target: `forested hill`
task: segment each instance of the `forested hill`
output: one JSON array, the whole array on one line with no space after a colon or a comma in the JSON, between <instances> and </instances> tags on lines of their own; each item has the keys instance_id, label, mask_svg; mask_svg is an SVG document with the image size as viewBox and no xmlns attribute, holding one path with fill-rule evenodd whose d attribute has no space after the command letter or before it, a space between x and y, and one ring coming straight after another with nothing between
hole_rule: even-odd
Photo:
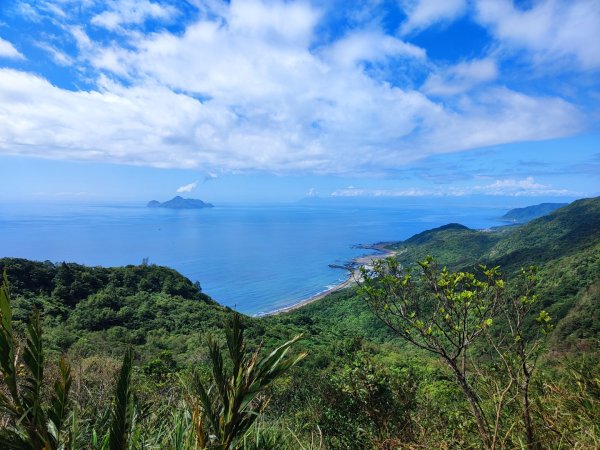
<instances>
[{"instance_id":1,"label":"forested hill","mask_svg":"<svg viewBox=\"0 0 600 450\"><path fill-rule=\"evenodd\" d=\"M222 328L224 322L231 314L231 310L218 304L200 290L200 285L191 281L172 269L153 265L144 265L109 268L85 266L73 263L35 262L17 258L1 258L0 270L5 270L10 281L16 320L26 322L34 305L41 311L46 324L47 338L54 350L65 351L69 350L84 354L109 354L120 355L128 344L133 344L149 357L162 350L180 351L183 362L188 351L183 349L191 337L200 339L206 332Z\"/></svg>"},{"instance_id":2,"label":"forested hill","mask_svg":"<svg viewBox=\"0 0 600 450\"><path fill-rule=\"evenodd\" d=\"M524 225L513 227L503 227L491 230L475 230L456 224L429 230L414 236L407 240L392 244L389 248L399 251L398 258L405 263L412 263L429 255L435 257L440 263L456 268L482 262L501 265L506 270L517 268L522 265L535 264L539 265L555 259L587 250L591 247L597 246L600 240L600 198L578 200Z\"/></svg>"},{"instance_id":3,"label":"forested hill","mask_svg":"<svg viewBox=\"0 0 600 450\"><path fill-rule=\"evenodd\" d=\"M420 233L408 239L388 246L398 252L397 257L404 265L411 265L432 255L441 266L445 265L452 270L472 270L482 263L492 267L498 265L506 278L513 278L520 268L534 265L539 267L539 277L538 292L541 299L539 308L545 308L554 319L556 326L550 337L553 346L562 351L568 351L600 336L600 197L576 201L545 216L519 226L503 227L493 230L473 230L459 224L450 224ZM276 319L291 324L305 323L311 331L335 330L339 335L348 334L365 336L381 343L391 338L390 332L369 310L362 299L351 289L331 296Z\"/></svg>"},{"instance_id":4,"label":"forested hill","mask_svg":"<svg viewBox=\"0 0 600 450\"><path fill-rule=\"evenodd\" d=\"M69 306L75 306L82 300L103 290L115 291L122 295L133 295L140 292L155 293L160 293L215 305L214 301L201 292L199 284L194 284L176 271L168 268L145 264L137 266L130 265L125 267L106 268L102 267L89 267L74 263L35 262L19 258L4 258L0 260L0 265L6 269L10 278L13 295L54 297Z\"/></svg>"},{"instance_id":5,"label":"forested hill","mask_svg":"<svg viewBox=\"0 0 600 450\"><path fill-rule=\"evenodd\" d=\"M524 223L536 218L546 215L559 208L568 205L565 203L541 203L541 204L529 206L521 208L516 208L509 211L500 218L503 220L518 223Z\"/></svg>"},{"instance_id":6,"label":"forested hill","mask_svg":"<svg viewBox=\"0 0 600 450\"><path fill-rule=\"evenodd\" d=\"M600 198L579 200L521 226L500 228L493 230L474 230L458 225L442 227L424 232L407 240L389 246L398 252L398 259L407 265L431 255L441 264L455 270L473 268L476 264L484 263L490 266L499 266L508 277L512 276L522 267L533 265L539 266L541 279L539 287L543 307L549 310L558 324L554 332L554 343L565 345L578 339L597 337L600 332L600 299L598 292L600 285Z\"/></svg>"}]
</instances>

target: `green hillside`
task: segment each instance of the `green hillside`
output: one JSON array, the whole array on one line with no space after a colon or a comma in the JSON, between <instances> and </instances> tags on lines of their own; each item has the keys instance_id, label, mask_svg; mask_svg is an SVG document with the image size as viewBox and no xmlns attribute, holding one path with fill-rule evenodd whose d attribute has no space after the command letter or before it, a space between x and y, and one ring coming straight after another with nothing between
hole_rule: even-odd
<instances>
[{"instance_id":1,"label":"green hillside","mask_svg":"<svg viewBox=\"0 0 600 450\"><path fill-rule=\"evenodd\" d=\"M454 270L463 269L481 263L491 266L499 265L508 276L529 265L539 266L541 271L540 294L543 300L542 306L550 311L559 323L554 333L554 341L562 346L571 341L565 337L592 336L598 322L582 316L593 309L578 306L581 301L600 306L598 297L587 293L589 288L600 281L600 198L579 200L521 226L505 227L489 231L472 230L457 225L441 227L421 233L407 240L391 245L390 248L399 251L398 259L405 264L411 264L430 255ZM559 322L568 315L570 322L581 322L576 332L566 332L573 327L565 327Z\"/></svg>"},{"instance_id":2,"label":"green hillside","mask_svg":"<svg viewBox=\"0 0 600 450\"><path fill-rule=\"evenodd\" d=\"M423 259L429 255L435 256L441 263L456 267L471 265L480 261L483 256L491 250L501 237L501 233L473 230L459 224L450 224L435 229L422 232L406 240L389 246L390 249L398 251L398 258L407 264Z\"/></svg>"},{"instance_id":3,"label":"green hillside","mask_svg":"<svg viewBox=\"0 0 600 450\"><path fill-rule=\"evenodd\" d=\"M230 310L219 305L200 291L198 286L172 269L151 265L132 266L112 268L88 267L72 263L35 262L13 258L2 258L0 264L10 278L15 320L26 322L34 305L42 312L48 335L47 339L52 349L58 352L68 351L87 356L94 354L121 355L127 345L135 345L142 354L149 358L161 351L170 350L182 363L189 354L188 347L197 346L207 332L222 328L225 318L232 314Z\"/></svg>"},{"instance_id":4,"label":"green hillside","mask_svg":"<svg viewBox=\"0 0 600 450\"><path fill-rule=\"evenodd\" d=\"M500 218L503 220L516 223L525 223L536 218L549 214L558 208L568 205L565 203L541 203L541 204L529 206L521 208L516 208L509 211Z\"/></svg>"},{"instance_id":5,"label":"green hillside","mask_svg":"<svg viewBox=\"0 0 600 450\"><path fill-rule=\"evenodd\" d=\"M442 263L452 267L458 267L482 261L500 264L504 267L515 267L528 264L539 264L587 249L596 244L600 238L600 200L595 198L579 200L524 225L511 227L502 227L491 230L472 230L456 223L420 233L407 240L393 244L388 248L400 251L399 259L407 264L431 254Z\"/></svg>"}]
</instances>

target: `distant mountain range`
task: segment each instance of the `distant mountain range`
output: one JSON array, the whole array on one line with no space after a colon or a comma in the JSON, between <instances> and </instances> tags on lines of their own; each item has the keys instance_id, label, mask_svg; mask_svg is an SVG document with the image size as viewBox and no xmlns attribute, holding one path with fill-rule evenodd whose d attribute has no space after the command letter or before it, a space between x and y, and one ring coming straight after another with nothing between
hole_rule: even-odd
<instances>
[{"instance_id":1,"label":"distant mountain range","mask_svg":"<svg viewBox=\"0 0 600 450\"><path fill-rule=\"evenodd\" d=\"M541 204L520 208L513 209L509 211L501 217L502 220L519 223L525 223L548 214L559 208L567 205L567 203L541 203Z\"/></svg>"},{"instance_id":2,"label":"distant mountain range","mask_svg":"<svg viewBox=\"0 0 600 450\"><path fill-rule=\"evenodd\" d=\"M187 199L177 196L172 199L162 203L156 200L150 201L146 207L155 208L182 209L194 209L211 208L215 206L213 204L204 202L198 199Z\"/></svg>"}]
</instances>

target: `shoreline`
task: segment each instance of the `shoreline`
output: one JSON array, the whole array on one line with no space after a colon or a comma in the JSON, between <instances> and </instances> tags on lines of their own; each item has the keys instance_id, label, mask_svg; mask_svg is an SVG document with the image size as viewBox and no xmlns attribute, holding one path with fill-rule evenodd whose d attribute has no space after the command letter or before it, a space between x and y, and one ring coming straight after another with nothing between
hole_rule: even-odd
<instances>
[{"instance_id":1,"label":"shoreline","mask_svg":"<svg viewBox=\"0 0 600 450\"><path fill-rule=\"evenodd\" d=\"M392 242L386 242L370 245L361 245L357 247L367 250L373 250L378 252L353 258L346 266L350 273L346 280L339 283L332 287L294 304L263 313L256 314L254 317L264 317L282 314L296 310L304 306L322 299L331 294L349 287L356 284L356 277L361 267L368 266L373 260L382 259L395 256L398 252L384 248Z\"/></svg>"}]
</instances>

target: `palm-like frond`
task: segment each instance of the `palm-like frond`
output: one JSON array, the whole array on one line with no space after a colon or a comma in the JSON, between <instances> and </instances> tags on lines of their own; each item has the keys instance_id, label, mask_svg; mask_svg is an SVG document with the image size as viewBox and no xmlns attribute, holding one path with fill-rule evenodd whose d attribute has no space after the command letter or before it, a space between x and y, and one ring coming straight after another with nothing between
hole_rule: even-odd
<instances>
[{"instance_id":1,"label":"palm-like frond","mask_svg":"<svg viewBox=\"0 0 600 450\"><path fill-rule=\"evenodd\" d=\"M48 435L46 427L46 418L42 408L41 395L44 378L44 359L42 337L42 333L39 310L34 309L31 319L27 329L27 336L26 345L23 351L23 360L27 373L21 389L21 400L23 408L25 412L26 421L24 422L33 443L48 443Z\"/></svg>"},{"instance_id":2,"label":"palm-like frond","mask_svg":"<svg viewBox=\"0 0 600 450\"><path fill-rule=\"evenodd\" d=\"M8 450L31 450L33 449L27 435L22 434L17 430L9 428L5 428L0 430L0 448Z\"/></svg>"},{"instance_id":3,"label":"palm-like frond","mask_svg":"<svg viewBox=\"0 0 600 450\"><path fill-rule=\"evenodd\" d=\"M112 410L109 437L109 446L110 450L126 450L128 447L128 437L130 433L133 413L131 382L131 377L133 356L133 352L130 348L125 354L121 370L119 374Z\"/></svg>"},{"instance_id":4,"label":"palm-like frond","mask_svg":"<svg viewBox=\"0 0 600 450\"><path fill-rule=\"evenodd\" d=\"M0 448L22 449L20 448L56 450L61 440L62 427L68 412L68 397L71 381L70 368L63 358L59 365L61 378L54 384L54 391L47 410L45 410L42 395L44 383L44 349L40 313L34 308L26 333L26 342L22 355L23 368L25 375L23 379L17 378L17 363L18 359L12 322L12 315L7 278L4 272L3 282L0 288L0 374L10 396L0 393L0 407L7 415L10 424L0 431Z\"/></svg>"},{"instance_id":5,"label":"palm-like frond","mask_svg":"<svg viewBox=\"0 0 600 450\"><path fill-rule=\"evenodd\" d=\"M222 353L214 339L209 339L208 347L212 370L211 384L206 388L198 375L194 377L192 387L201 407L200 416L195 422L198 435L198 441L202 447L226 450L234 448L247 432L262 412L267 403L265 399L258 398L258 394L262 391L273 381L303 359L307 355L303 353L292 357L288 356L291 346L301 338L298 336L272 351L266 357L260 358L261 347L252 352L247 351L239 315L235 314L230 325L226 330L227 346L229 357L232 363L232 369L230 374L225 373Z\"/></svg>"},{"instance_id":6,"label":"palm-like frond","mask_svg":"<svg viewBox=\"0 0 600 450\"><path fill-rule=\"evenodd\" d=\"M11 399L3 395L0 395L0 407L10 413L20 415L22 412L18 393L15 363L15 345L12 324L12 312L10 302L8 283L6 272L4 272L2 285L0 287L0 368L5 386L10 393Z\"/></svg>"},{"instance_id":7,"label":"palm-like frond","mask_svg":"<svg viewBox=\"0 0 600 450\"><path fill-rule=\"evenodd\" d=\"M50 402L50 407L48 411L48 417L58 431L61 430L66 420L68 411L68 398L72 382L71 369L63 356L59 362L59 379L55 382L52 396Z\"/></svg>"}]
</instances>

